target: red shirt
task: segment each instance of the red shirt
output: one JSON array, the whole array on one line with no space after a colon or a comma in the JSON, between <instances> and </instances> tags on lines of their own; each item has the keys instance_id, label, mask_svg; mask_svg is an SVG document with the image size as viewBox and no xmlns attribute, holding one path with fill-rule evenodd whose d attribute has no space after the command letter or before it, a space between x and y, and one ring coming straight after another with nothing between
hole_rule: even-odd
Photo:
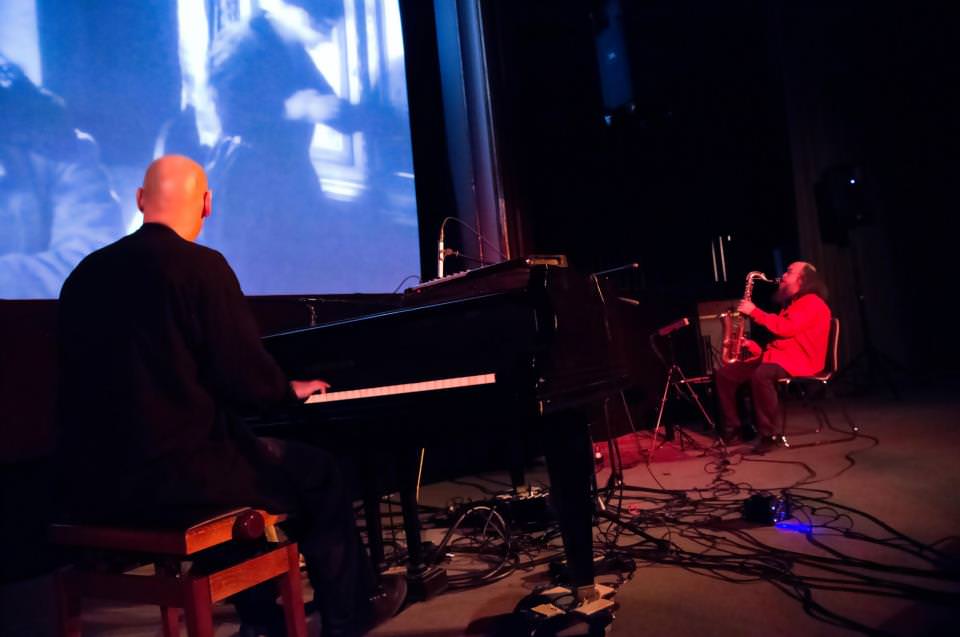
<instances>
[{"instance_id":1,"label":"red shirt","mask_svg":"<svg viewBox=\"0 0 960 637\"><path fill-rule=\"evenodd\" d=\"M792 376L815 375L825 368L831 318L831 311L825 302L816 294L806 294L795 299L776 315L757 309L749 316L753 321L769 330L776 338L767 345L762 357L763 362L779 364Z\"/></svg>"}]
</instances>

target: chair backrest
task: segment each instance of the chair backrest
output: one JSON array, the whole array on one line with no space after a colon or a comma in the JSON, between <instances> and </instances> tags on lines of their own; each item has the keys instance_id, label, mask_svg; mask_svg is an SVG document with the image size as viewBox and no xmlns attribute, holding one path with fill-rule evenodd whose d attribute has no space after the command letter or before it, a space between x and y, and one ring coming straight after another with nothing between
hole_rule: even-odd
<instances>
[{"instance_id":1,"label":"chair backrest","mask_svg":"<svg viewBox=\"0 0 960 637\"><path fill-rule=\"evenodd\" d=\"M824 370L816 376L824 381L830 379L838 371L839 365L838 359L839 353L839 346L840 322L839 318L833 317L831 321L828 339L828 346Z\"/></svg>"}]
</instances>

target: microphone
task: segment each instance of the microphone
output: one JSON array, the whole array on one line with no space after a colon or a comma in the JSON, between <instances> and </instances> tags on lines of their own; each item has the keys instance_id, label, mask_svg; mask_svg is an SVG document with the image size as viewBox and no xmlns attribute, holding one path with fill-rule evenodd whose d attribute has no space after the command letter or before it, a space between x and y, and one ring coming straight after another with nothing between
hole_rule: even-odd
<instances>
[{"instance_id":1,"label":"microphone","mask_svg":"<svg viewBox=\"0 0 960 637\"><path fill-rule=\"evenodd\" d=\"M444 228L446 220L446 219L441 223L438 242L438 257L437 268L438 278L441 279L444 277L444 260L445 256L444 241Z\"/></svg>"},{"instance_id":2,"label":"microphone","mask_svg":"<svg viewBox=\"0 0 960 637\"><path fill-rule=\"evenodd\" d=\"M684 317L676 321L657 330L658 335L662 337L670 334L690 324L689 318Z\"/></svg>"},{"instance_id":3,"label":"microphone","mask_svg":"<svg viewBox=\"0 0 960 637\"><path fill-rule=\"evenodd\" d=\"M617 299L625 303L636 306L640 306L640 301L628 297L618 296Z\"/></svg>"}]
</instances>

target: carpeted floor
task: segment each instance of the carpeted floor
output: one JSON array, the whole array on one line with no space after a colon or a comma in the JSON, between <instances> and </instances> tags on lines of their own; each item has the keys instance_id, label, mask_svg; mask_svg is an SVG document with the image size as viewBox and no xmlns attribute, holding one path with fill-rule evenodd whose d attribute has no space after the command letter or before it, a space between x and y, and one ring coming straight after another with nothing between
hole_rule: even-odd
<instances>
[{"instance_id":1,"label":"carpeted floor","mask_svg":"<svg viewBox=\"0 0 960 637\"><path fill-rule=\"evenodd\" d=\"M960 396L950 387L896 400L876 399L846 400L846 411L860 432L853 436L838 404L827 405L831 428L815 433L814 413L795 403L790 408L789 448L779 448L761 456L750 455L745 445L718 447L691 422L682 449L676 441L653 446L648 431L620 440L625 489L611 493L607 511L623 523L604 519L596 532L601 581L616 585L617 608L609 635L829 635L837 634L954 635L960 612L960 542L953 538L960 528ZM545 559L556 553L557 539L538 545L534 538L517 537L519 568L500 580L479 587L447 592L425 603L415 603L372 633L381 637L503 634L510 613L522 598L551 582ZM5 636L54 635L49 577L5 586L0 621ZM85 635L135 637L160 635L157 610L146 607L90 605L85 612ZM481 500L504 488L505 475L495 474L424 487L423 502L443 508L455 498ZM788 501L791 513L779 526L741 519L745 499L762 493L762 505ZM489 567L470 562L474 556L451 545L451 574ZM234 635L238 628L230 607L219 607L217 637ZM531 482L547 482L541 466L530 474ZM444 528L429 530L428 539L440 542ZM606 484L610 472L602 468L597 483ZM319 634L317 618L310 618L311 635ZM573 625L568 634L577 634L582 625Z\"/></svg>"}]
</instances>

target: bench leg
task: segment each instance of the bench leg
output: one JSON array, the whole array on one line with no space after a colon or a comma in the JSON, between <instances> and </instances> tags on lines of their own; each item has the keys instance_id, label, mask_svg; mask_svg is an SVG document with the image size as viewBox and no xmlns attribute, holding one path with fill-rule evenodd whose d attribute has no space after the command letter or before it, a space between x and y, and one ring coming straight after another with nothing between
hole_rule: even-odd
<instances>
[{"instance_id":1,"label":"bench leg","mask_svg":"<svg viewBox=\"0 0 960 637\"><path fill-rule=\"evenodd\" d=\"M71 585L69 573L62 570L55 574L55 589L58 611L58 624L60 637L81 637L81 624L82 602L80 595L76 593Z\"/></svg>"},{"instance_id":2,"label":"bench leg","mask_svg":"<svg viewBox=\"0 0 960 637\"><path fill-rule=\"evenodd\" d=\"M179 637L180 633L180 609L176 607L161 606L160 606L163 637ZM172 577L180 575L179 563L175 565L162 562L154 562L155 571L158 576L167 576Z\"/></svg>"},{"instance_id":3,"label":"bench leg","mask_svg":"<svg viewBox=\"0 0 960 637\"><path fill-rule=\"evenodd\" d=\"M161 606L161 611L162 631L163 637L179 637L180 633L180 608Z\"/></svg>"},{"instance_id":4,"label":"bench leg","mask_svg":"<svg viewBox=\"0 0 960 637\"><path fill-rule=\"evenodd\" d=\"M286 628L288 637L306 637L306 627L302 588L300 576L298 547L296 543L292 543L286 546L288 561L288 571L278 578L279 587L283 604Z\"/></svg>"},{"instance_id":5,"label":"bench leg","mask_svg":"<svg viewBox=\"0 0 960 637\"><path fill-rule=\"evenodd\" d=\"M188 637L213 637L212 602L209 580L207 577L191 577L187 576L184 583L184 606Z\"/></svg>"}]
</instances>

